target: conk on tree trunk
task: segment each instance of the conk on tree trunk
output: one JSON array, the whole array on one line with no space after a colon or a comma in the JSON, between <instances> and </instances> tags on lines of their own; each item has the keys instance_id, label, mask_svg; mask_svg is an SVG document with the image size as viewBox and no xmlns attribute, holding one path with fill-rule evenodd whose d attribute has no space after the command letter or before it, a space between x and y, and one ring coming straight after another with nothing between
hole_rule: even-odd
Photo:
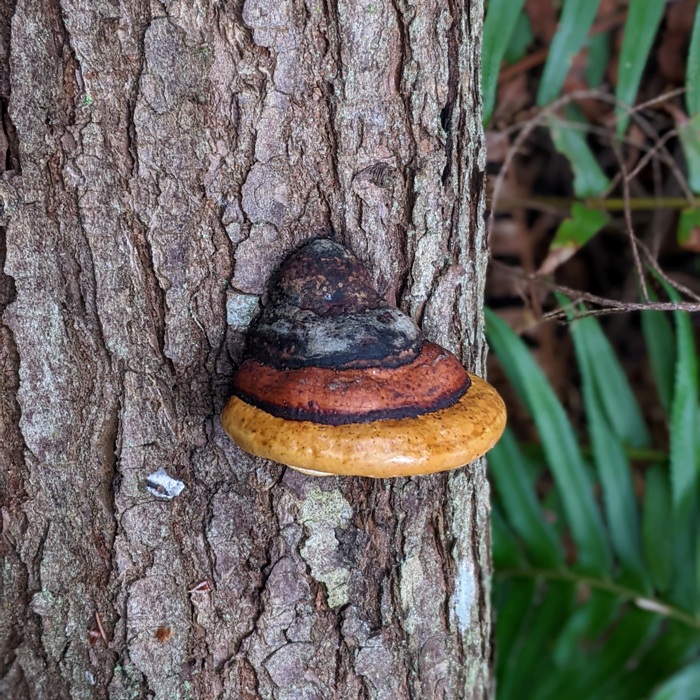
<instances>
[{"instance_id":1,"label":"conk on tree trunk","mask_svg":"<svg viewBox=\"0 0 700 700\"><path fill-rule=\"evenodd\" d=\"M270 284L269 302L248 333L246 358L234 376L234 394L222 412L222 424L230 436L247 452L283 463L309 475L338 474L381 478L425 474L461 467L481 456L495 444L505 428L505 405L494 389L481 378L467 373L452 353L428 341L407 316L378 297L358 259L338 243L319 237L288 256Z\"/></svg>"}]
</instances>

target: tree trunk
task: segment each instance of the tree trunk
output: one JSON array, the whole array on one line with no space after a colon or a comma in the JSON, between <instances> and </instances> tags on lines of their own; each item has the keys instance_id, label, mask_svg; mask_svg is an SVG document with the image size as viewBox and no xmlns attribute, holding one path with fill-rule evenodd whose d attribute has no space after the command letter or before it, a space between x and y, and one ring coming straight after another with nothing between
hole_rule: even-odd
<instances>
[{"instance_id":1,"label":"tree trunk","mask_svg":"<svg viewBox=\"0 0 700 700\"><path fill-rule=\"evenodd\" d=\"M337 698L486 698L490 688L490 646L488 489L482 461L447 475L397 480L309 477L240 452L218 424L248 323L271 271L291 248L330 229L365 262L380 292L412 315L430 338L456 351L477 372L483 371L482 306L486 258L479 78L482 2L231 0L6 0L0 12L3 177L0 181L1 347L2 619L0 623L0 693L9 698L270 698L295 700ZM185 485L171 501L156 485L158 469Z\"/></svg>"}]
</instances>

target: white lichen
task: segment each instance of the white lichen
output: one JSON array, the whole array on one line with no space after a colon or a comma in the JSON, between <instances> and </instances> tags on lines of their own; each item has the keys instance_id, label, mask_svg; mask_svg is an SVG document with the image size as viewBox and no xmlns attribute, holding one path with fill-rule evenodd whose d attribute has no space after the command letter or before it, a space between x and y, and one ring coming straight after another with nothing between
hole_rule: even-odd
<instances>
[{"instance_id":1,"label":"white lichen","mask_svg":"<svg viewBox=\"0 0 700 700\"><path fill-rule=\"evenodd\" d=\"M476 602L475 598L476 594L476 585L474 579L474 570L471 562L463 558L459 563L455 585L455 591L453 599L453 608L461 631L464 635L469 628L472 614L472 609Z\"/></svg>"},{"instance_id":2,"label":"white lichen","mask_svg":"<svg viewBox=\"0 0 700 700\"><path fill-rule=\"evenodd\" d=\"M150 494L160 499L167 500L171 500L178 496L184 490L185 486L183 482L173 478L167 472L161 468L146 477L146 487Z\"/></svg>"},{"instance_id":3,"label":"white lichen","mask_svg":"<svg viewBox=\"0 0 700 700\"><path fill-rule=\"evenodd\" d=\"M252 320L258 312L259 308L259 296L253 295L230 292L227 299L226 312L227 310L227 324L231 327L238 329L243 329L247 328Z\"/></svg>"},{"instance_id":4,"label":"white lichen","mask_svg":"<svg viewBox=\"0 0 700 700\"><path fill-rule=\"evenodd\" d=\"M309 493L301 504L301 522L306 529L308 536L300 550L302 556L309 566L312 577L325 585L328 604L331 609L339 607L349 602L349 592L348 587L350 572L338 554L339 543L336 537L336 529L346 528L352 515L352 507L339 490L326 491L316 488Z\"/></svg>"}]
</instances>

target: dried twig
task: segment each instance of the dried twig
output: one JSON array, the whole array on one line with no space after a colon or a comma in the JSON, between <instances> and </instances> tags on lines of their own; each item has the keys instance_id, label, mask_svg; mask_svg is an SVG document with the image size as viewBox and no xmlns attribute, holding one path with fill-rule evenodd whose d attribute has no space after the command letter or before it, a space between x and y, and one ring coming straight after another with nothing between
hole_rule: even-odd
<instances>
[{"instance_id":1,"label":"dried twig","mask_svg":"<svg viewBox=\"0 0 700 700\"><path fill-rule=\"evenodd\" d=\"M99 614L96 610L94 615L97 626L101 637L107 646L109 645L109 641L101 621L101 619Z\"/></svg>"},{"instance_id":2,"label":"dried twig","mask_svg":"<svg viewBox=\"0 0 700 700\"><path fill-rule=\"evenodd\" d=\"M649 295L644 268L640 254L641 249L648 263L660 277L680 292L699 303L700 297L686 287L671 279L662 271L648 247L636 237L633 226L631 200L629 187L632 180L650 160L659 158L667 165L682 189L686 201L692 206L695 200L686 180L666 147L671 135L661 137L641 113L645 109L666 102L670 99L683 93L685 89L676 89L632 108L618 102L615 97L597 90L583 90L570 93L549 105L523 124L518 125L519 132L511 145L495 180L492 195L492 204L488 222L489 236L493 229L494 217L507 171L522 145L535 128L544 122L546 118L572 102L585 99L598 99L623 108L626 116L630 116L637 123L644 134L654 142L653 146L646 148L637 144L631 145L646 152L633 171L628 172L619 148L613 140L612 148L620 168L623 194L622 201L626 229L637 275L644 299L644 303L622 302L590 294L555 284L534 274L523 273L518 275L530 283L543 284L551 288L576 297L580 300L604 308L588 310L587 315L597 315L642 310L683 310L692 312L700 310L700 304L689 302L651 302ZM563 311L556 311L543 315L543 319L560 317ZM493 263L500 268L506 268L512 273L512 269L499 263ZM572 124L572 128L585 128L577 124ZM594 127L586 129L595 132ZM598 130L607 135L609 132Z\"/></svg>"},{"instance_id":3,"label":"dried twig","mask_svg":"<svg viewBox=\"0 0 700 700\"><path fill-rule=\"evenodd\" d=\"M602 307L601 309L591 309L577 314L578 317L635 311L679 311L696 312L700 311L700 300L696 302L655 302L651 301L639 302L624 302L617 300L603 297L555 283L544 277L522 271L498 261L491 260L491 265L509 274L529 282L545 286L553 291L557 291L573 298L572 305L584 302ZM542 320L549 320L566 316L564 309L557 309L542 316ZM693 297L697 299L697 295L691 293Z\"/></svg>"}]
</instances>

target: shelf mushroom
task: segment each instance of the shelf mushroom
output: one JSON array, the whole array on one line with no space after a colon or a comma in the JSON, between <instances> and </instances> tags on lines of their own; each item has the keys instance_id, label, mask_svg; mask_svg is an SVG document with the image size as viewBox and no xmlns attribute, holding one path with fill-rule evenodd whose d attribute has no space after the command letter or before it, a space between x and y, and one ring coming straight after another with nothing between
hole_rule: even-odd
<instances>
[{"instance_id":1,"label":"shelf mushroom","mask_svg":"<svg viewBox=\"0 0 700 700\"><path fill-rule=\"evenodd\" d=\"M316 238L295 250L286 258L270 282L268 303L249 330L245 359L234 375L233 395L222 412L221 421L225 430L242 449L312 475L340 474L380 478L426 474L460 467L485 454L497 441L505 428L506 412L502 399L486 381L467 372L451 352L427 340L409 317L382 299L372 286L359 260L340 244L325 238Z\"/></svg>"}]
</instances>

